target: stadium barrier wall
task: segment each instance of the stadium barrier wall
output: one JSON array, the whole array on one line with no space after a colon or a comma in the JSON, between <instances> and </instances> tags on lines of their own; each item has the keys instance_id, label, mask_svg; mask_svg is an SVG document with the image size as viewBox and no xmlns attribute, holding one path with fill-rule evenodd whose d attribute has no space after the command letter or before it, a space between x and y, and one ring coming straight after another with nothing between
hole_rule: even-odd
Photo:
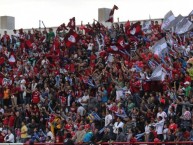
<instances>
[{"instance_id":1,"label":"stadium barrier wall","mask_svg":"<svg viewBox=\"0 0 193 145\"><path fill-rule=\"evenodd\" d=\"M193 141L181 141L179 142L133 142L135 143L127 142L111 142L97 143L97 145L161 145L159 144L164 145L169 145L167 144L172 145L180 144L187 145L193 145ZM34 143L34 145L63 145L63 143ZM30 145L27 143L0 143L0 145ZM89 144L75 144L78 145L91 145Z\"/></svg>"}]
</instances>

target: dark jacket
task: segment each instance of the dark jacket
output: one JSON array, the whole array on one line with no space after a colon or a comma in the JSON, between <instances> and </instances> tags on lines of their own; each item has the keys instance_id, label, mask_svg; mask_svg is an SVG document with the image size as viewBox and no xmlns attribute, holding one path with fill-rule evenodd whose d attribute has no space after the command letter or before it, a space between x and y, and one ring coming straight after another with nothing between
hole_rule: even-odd
<instances>
[{"instance_id":1,"label":"dark jacket","mask_svg":"<svg viewBox=\"0 0 193 145\"><path fill-rule=\"evenodd\" d=\"M71 139L67 139L64 141L64 145L75 145L73 141Z\"/></svg>"},{"instance_id":2,"label":"dark jacket","mask_svg":"<svg viewBox=\"0 0 193 145\"><path fill-rule=\"evenodd\" d=\"M14 124L14 128L19 128L20 129L21 128L21 124L22 120L21 117L16 117Z\"/></svg>"},{"instance_id":3,"label":"dark jacket","mask_svg":"<svg viewBox=\"0 0 193 145\"><path fill-rule=\"evenodd\" d=\"M119 142L125 142L126 141L126 137L124 133L122 132L119 134L118 135L116 141Z\"/></svg>"}]
</instances>

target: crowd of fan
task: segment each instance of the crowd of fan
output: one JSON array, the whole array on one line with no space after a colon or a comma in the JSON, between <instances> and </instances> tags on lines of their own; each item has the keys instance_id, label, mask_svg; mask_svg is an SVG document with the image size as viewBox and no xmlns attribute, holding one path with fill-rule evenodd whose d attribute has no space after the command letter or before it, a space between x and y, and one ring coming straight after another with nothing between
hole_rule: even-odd
<instances>
[{"instance_id":1,"label":"crowd of fan","mask_svg":"<svg viewBox=\"0 0 193 145\"><path fill-rule=\"evenodd\" d=\"M125 142L130 142L143 141L152 142L156 140L161 141L193 141L192 108L193 99L192 94L193 67L191 63L187 63L187 60L191 58L193 54L191 50L193 43L192 33L188 32L185 40L179 36L173 35L178 41L178 47L184 50L182 53L177 51L177 55L170 58L171 76L167 75L163 81L147 81L146 77L150 77L153 71L146 61L142 59L141 54L151 57L158 63L163 63L153 56L151 52L151 47L160 39L167 36L167 32L162 31L159 24L152 21L151 28L152 31L148 34L142 33L136 36L127 36L123 25L115 24L109 29L98 23L88 27L90 30L85 33L81 30L76 30L81 39L74 45L68 48L65 46L64 39L68 31L64 30L55 33L52 29L46 29L42 32L34 29L26 33L22 29L15 31L11 36L5 32L1 37L0 48L0 78L1 83L0 88L0 143L7 142L24 143L30 141L43 143L44 142L64 142L69 145L75 143L106 142L110 141ZM124 37L124 42L127 46L126 50L128 54L117 52L109 52L108 48L117 41L120 37ZM133 68L133 64L139 61L143 63L140 72ZM31 47L27 44L31 42Z\"/></svg>"}]
</instances>

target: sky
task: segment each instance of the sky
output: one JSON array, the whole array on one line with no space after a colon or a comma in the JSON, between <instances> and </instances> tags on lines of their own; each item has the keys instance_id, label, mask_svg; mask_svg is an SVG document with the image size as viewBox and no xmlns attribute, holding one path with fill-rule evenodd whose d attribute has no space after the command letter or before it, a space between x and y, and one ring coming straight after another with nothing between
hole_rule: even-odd
<instances>
[{"instance_id":1,"label":"sky","mask_svg":"<svg viewBox=\"0 0 193 145\"><path fill-rule=\"evenodd\" d=\"M175 16L181 14L184 16L188 15L193 9L193 0L0 0L0 16L11 16L15 17L15 23L16 29L21 28L39 28L39 20L43 21L46 27L54 27L58 26L63 23L68 23L70 18L76 17L76 24L80 24L82 20L85 25L89 22L92 23L94 19L98 19L98 8L112 8L115 3L119 8L114 15L114 19L116 22L118 17L120 21L135 20L148 19L149 17L154 18L163 18L168 11L172 10Z\"/></svg>"}]
</instances>

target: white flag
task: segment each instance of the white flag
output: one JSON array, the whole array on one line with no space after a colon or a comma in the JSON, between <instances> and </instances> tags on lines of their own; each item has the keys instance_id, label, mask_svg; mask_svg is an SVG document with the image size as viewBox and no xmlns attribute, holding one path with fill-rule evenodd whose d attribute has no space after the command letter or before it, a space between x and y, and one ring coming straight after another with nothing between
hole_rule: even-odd
<instances>
[{"instance_id":1,"label":"white flag","mask_svg":"<svg viewBox=\"0 0 193 145\"><path fill-rule=\"evenodd\" d=\"M188 16L192 16L193 14L193 10L192 10Z\"/></svg>"},{"instance_id":2,"label":"white flag","mask_svg":"<svg viewBox=\"0 0 193 145\"><path fill-rule=\"evenodd\" d=\"M16 60L14 56L12 54L9 59L8 60L8 61L13 63L17 61Z\"/></svg>"},{"instance_id":3,"label":"white flag","mask_svg":"<svg viewBox=\"0 0 193 145\"><path fill-rule=\"evenodd\" d=\"M168 29L173 29L174 31L176 26L184 17L182 15L178 15L175 19L175 20L171 22L171 23L168 27Z\"/></svg>"},{"instance_id":4,"label":"white flag","mask_svg":"<svg viewBox=\"0 0 193 145\"><path fill-rule=\"evenodd\" d=\"M175 17L172 11L169 11L164 17L163 23L161 27L162 30L170 30L167 28L171 25L172 21L176 20L175 19Z\"/></svg>"},{"instance_id":5,"label":"white flag","mask_svg":"<svg viewBox=\"0 0 193 145\"><path fill-rule=\"evenodd\" d=\"M183 34L189 31L193 28L193 26L192 22L190 22L187 18L183 18L180 22L178 22L175 29L175 33L178 34Z\"/></svg>"},{"instance_id":6,"label":"white flag","mask_svg":"<svg viewBox=\"0 0 193 145\"><path fill-rule=\"evenodd\" d=\"M151 81L163 81L165 79L166 73L165 69L160 65L158 66L157 66L155 70L153 72L151 76L148 80Z\"/></svg>"},{"instance_id":7,"label":"white flag","mask_svg":"<svg viewBox=\"0 0 193 145\"><path fill-rule=\"evenodd\" d=\"M167 49L167 43L165 39L166 38L163 38L157 42L152 48L152 52L157 55L160 56L165 49Z\"/></svg>"}]
</instances>

